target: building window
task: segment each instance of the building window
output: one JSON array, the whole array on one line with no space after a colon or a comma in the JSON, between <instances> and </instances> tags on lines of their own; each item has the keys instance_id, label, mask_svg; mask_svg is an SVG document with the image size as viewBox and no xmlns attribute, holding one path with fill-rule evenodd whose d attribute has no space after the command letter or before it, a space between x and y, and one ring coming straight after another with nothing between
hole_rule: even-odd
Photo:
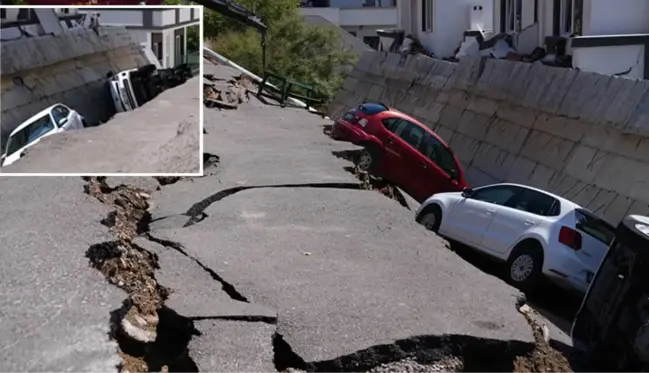
<instances>
[{"instance_id":1,"label":"building window","mask_svg":"<svg viewBox=\"0 0 649 373\"><path fill-rule=\"evenodd\" d=\"M6 10L7 9L3 8L1 9L0 10L0 17L1 19L5 19L7 18L6 15Z\"/></svg>"},{"instance_id":2,"label":"building window","mask_svg":"<svg viewBox=\"0 0 649 373\"><path fill-rule=\"evenodd\" d=\"M434 0L421 0L422 8L422 32L433 32L433 28L434 4Z\"/></svg>"},{"instance_id":3,"label":"building window","mask_svg":"<svg viewBox=\"0 0 649 373\"><path fill-rule=\"evenodd\" d=\"M505 0L500 2L503 8L500 15L505 17L504 21L501 21L501 27L504 29L501 31L508 33L513 33L518 32L522 30L522 8L523 4L522 0Z\"/></svg>"},{"instance_id":4,"label":"building window","mask_svg":"<svg viewBox=\"0 0 649 373\"><path fill-rule=\"evenodd\" d=\"M574 7L573 0L561 0L561 26L562 24L561 33L564 34L571 34L573 31L573 11Z\"/></svg>"}]
</instances>

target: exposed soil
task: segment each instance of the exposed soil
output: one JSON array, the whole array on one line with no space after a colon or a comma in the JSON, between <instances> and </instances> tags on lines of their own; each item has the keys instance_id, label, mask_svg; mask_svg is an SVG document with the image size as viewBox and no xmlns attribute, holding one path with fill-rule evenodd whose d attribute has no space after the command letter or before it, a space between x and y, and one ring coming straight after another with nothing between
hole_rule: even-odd
<instances>
[{"instance_id":1,"label":"exposed soil","mask_svg":"<svg viewBox=\"0 0 649 373\"><path fill-rule=\"evenodd\" d=\"M237 109L239 105L249 101L249 90L254 89L254 84L246 77L243 74L238 77L228 80L215 78L212 74L204 74L205 81L204 84L204 105L209 108L230 109ZM211 80L211 83L206 82Z\"/></svg>"},{"instance_id":2,"label":"exposed soil","mask_svg":"<svg viewBox=\"0 0 649 373\"><path fill-rule=\"evenodd\" d=\"M110 283L123 289L128 295L121 308L111 312L111 331L110 336L118 342L122 362L118 368L124 372L177 371L198 371L187 352L187 343L196 332L191 321L164 307L164 303L172 290L157 283L154 270L159 269L158 256L138 246L132 242L134 238L147 232L150 216L148 212L150 192L139 188L122 185L113 188L108 185L103 177L96 178L86 178L85 192L102 202L115 208L102 222L116 236L116 240L101 243L90 246L86 253L91 265L102 273Z\"/></svg>"}]
</instances>

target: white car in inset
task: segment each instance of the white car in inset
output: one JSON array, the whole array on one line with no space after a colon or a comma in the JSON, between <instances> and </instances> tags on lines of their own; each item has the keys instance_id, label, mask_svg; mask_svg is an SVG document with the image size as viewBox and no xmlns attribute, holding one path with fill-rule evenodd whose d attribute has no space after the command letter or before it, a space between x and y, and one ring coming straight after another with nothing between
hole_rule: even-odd
<instances>
[{"instance_id":1,"label":"white car in inset","mask_svg":"<svg viewBox=\"0 0 649 373\"><path fill-rule=\"evenodd\" d=\"M24 122L11 132L6 143L0 167L8 166L20 158L26 150L36 144L44 137L57 133L70 130L80 129L87 126L85 119L75 111L64 105L59 103L51 106L41 111Z\"/></svg>"},{"instance_id":2,"label":"white car in inset","mask_svg":"<svg viewBox=\"0 0 649 373\"><path fill-rule=\"evenodd\" d=\"M467 188L463 192L441 193L431 196L421 205L416 214L416 221L443 236L463 244L507 263L507 279L521 290L532 290L544 277L569 290L585 294L615 235L615 228L588 210L566 199L538 189L523 185L503 183L473 189Z\"/></svg>"}]
</instances>

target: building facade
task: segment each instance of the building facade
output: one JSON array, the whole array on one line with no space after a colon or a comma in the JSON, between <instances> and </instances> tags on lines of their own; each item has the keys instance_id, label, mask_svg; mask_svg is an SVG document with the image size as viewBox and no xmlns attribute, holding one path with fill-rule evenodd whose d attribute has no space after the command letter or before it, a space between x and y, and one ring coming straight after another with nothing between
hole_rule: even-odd
<instances>
[{"instance_id":1,"label":"building facade","mask_svg":"<svg viewBox=\"0 0 649 373\"><path fill-rule=\"evenodd\" d=\"M188 56L193 50L188 51L188 34L193 31L198 39L200 35L200 26L202 18L202 6L189 7L168 9L169 8L124 8L120 9L99 7L90 9L86 8L78 9L82 13L99 13L99 24L106 26L124 26L130 33L135 41L149 48L158 60L162 68L170 68L188 61Z\"/></svg>"},{"instance_id":2,"label":"building facade","mask_svg":"<svg viewBox=\"0 0 649 373\"><path fill-rule=\"evenodd\" d=\"M376 49L379 44L379 37L376 30L396 28L397 24L397 2L402 0L302 0L302 4L301 14L304 16L321 16L331 23L340 27L354 36L362 40L367 44Z\"/></svg>"},{"instance_id":3,"label":"building facade","mask_svg":"<svg viewBox=\"0 0 649 373\"><path fill-rule=\"evenodd\" d=\"M500 28L496 31L513 35L517 50L523 53L528 53L536 47L542 47L552 52L552 46L561 38L567 39L567 53L572 56L573 66L582 70L614 75L637 79L649 79L649 0L625 0L621 2L602 0L494 0L493 22Z\"/></svg>"}]
</instances>

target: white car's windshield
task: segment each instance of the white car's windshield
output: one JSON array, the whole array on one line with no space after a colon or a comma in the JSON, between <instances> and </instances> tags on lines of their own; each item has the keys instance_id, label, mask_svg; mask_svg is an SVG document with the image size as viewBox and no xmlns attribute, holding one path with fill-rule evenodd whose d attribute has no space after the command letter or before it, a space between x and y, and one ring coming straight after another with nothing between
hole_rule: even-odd
<instances>
[{"instance_id":1,"label":"white car's windshield","mask_svg":"<svg viewBox=\"0 0 649 373\"><path fill-rule=\"evenodd\" d=\"M41 137L55 128L55 126L49 114L46 114L39 118L18 132L10 136L8 140L6 155L10 155L31 143Z\"/></svg>"}]
</instances>

